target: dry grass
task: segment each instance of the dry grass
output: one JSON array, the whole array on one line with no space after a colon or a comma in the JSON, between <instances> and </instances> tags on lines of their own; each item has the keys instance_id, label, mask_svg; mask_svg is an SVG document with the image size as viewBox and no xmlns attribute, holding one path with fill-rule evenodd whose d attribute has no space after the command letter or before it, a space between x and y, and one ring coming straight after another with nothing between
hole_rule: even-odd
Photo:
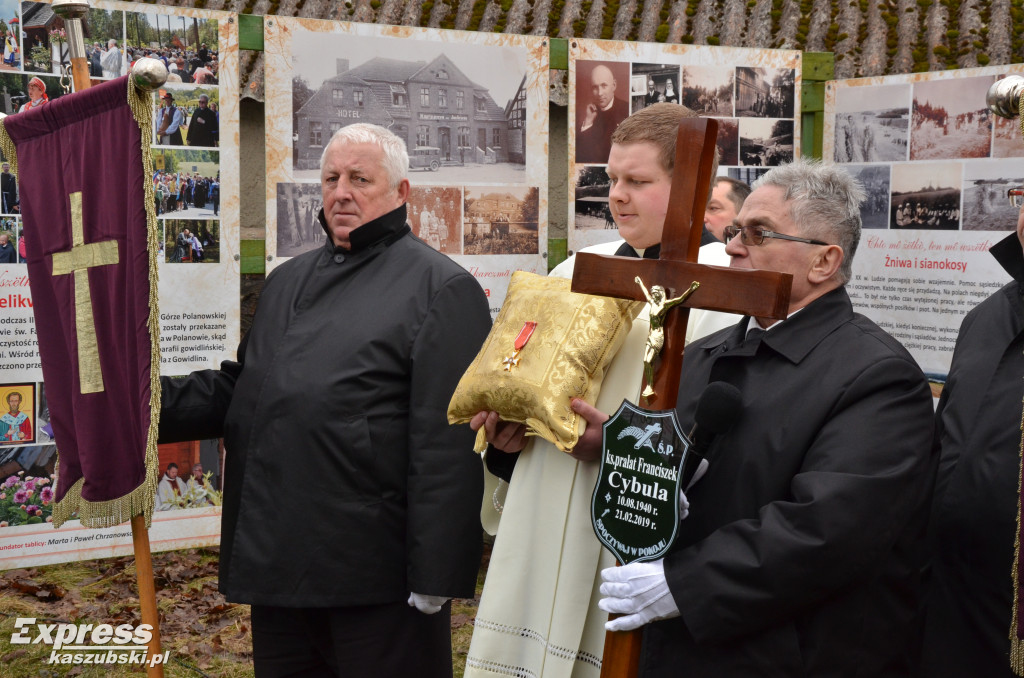
<instances>
[{"instance_id":1,"label":"dry grass","mask_svg":"<svg viewBox=\"0 0 1024 678\"><path fill-rule=\"evenodd\" d=\"M36 618L36 624L84 623L120 625L141 623L135 589L135 570L132 558L115 558L0 572L0 678L56 678L66 676L89 678L122 678L144 675L145 669L137 665L49 665L51 647L43 643L24 645L10 643L17 618ZM218 549L199 549L155 554L153 560L163 649L171 654L165 669L165 678L249 678L253 676L251 634L248 606L228 603L217 590ZM489 554L488 550L478 577L476 598L452 601L452 655L455 678L462 677Z\"/></svg>"}]
</instances>

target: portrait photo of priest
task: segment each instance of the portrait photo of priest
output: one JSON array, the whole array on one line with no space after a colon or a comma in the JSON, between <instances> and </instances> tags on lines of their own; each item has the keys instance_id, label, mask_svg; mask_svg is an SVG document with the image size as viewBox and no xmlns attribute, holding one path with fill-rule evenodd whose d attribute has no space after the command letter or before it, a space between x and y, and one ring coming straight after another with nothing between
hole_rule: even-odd
<instances>
[{"instance_id":1,"label":"portrait photo of priest","mask_svg":"<svg viewBox=\"0 0 1024 678\"><path fill-rule=\"evenodd\" d=\"M629 92L630 64L621 62L576 60L575 111L575 162L580 163L606 163L611 146L611 136L616 127L629 115Z\"/></svg>"},{"instance_id":2,"label":"portrait photo of priest","mask_svg":"<svg viewBox=\"0 0 1024 678\"><path fill-rule=\"evenodd\" d=\"M34 424L35 383L0 384L0 441L0 445L25 444L32 443L36 440Z\"/></svg>"}]
</instances>

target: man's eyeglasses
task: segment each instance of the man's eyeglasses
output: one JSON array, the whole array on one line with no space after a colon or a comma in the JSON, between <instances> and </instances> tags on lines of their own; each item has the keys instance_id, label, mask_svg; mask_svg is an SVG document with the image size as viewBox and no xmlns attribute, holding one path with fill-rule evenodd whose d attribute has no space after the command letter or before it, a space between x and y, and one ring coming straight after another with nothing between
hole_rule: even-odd
<instances>
[{"instance_id":1,"label":"man's eyeglasses","mask_svg":"<svg viewBox=\"0 0 1024 678\"><path fill-rule=\"evenodd\" d=\"M830 244L823 241L782 234L754 225L740 227L736 225L730 225L725 228L724 232L727 242L738 235L741 235L741 241L744 245L751 246L761 246L766 238L771 238L824 246L829 246Z\"/></svg>"}]
</instances>

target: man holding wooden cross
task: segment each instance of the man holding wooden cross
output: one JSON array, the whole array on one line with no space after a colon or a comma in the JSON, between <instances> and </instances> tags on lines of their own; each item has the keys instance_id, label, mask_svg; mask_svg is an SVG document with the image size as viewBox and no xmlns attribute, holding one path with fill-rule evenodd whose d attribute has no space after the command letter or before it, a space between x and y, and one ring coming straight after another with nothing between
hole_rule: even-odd
<instances>
[{"instance_id":1,"label":"man holding wooden cross","mask_svg":"<svg viewBox=\"0 0 1024 678\"><path fill-rule=\"evenodd\" d=\"M903 347L871 321L854 312L845 288L860 235L862 188L838 167L799 162L773 169L762 177L726 234L733 268L782 271L794 276L787 320L749 317L686 348L676 409L681 422L691 422L700 393L713 381L736 385L743 397L732 429L713 438L707 456L711 462L705 476L689 490L690 517L682 523L674 547L663 560L604 570L600 608L625 615L607 624L612 631L645 627L639 674L645 677L822 676L916 676L916 609L925 523L934 470L931 395L923 373Z\"/></svg>"}]
</instances>

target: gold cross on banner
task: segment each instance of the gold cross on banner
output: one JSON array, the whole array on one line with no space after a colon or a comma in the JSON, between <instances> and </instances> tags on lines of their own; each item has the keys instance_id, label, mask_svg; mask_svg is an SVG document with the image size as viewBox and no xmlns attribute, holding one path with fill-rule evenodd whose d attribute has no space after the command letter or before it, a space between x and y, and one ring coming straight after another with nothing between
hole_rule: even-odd
<instances>
[{"instance_id":1,"label":"gold cross on banner","mask_svg":"<svg viewBox=\"0 0 1024 678\"><path fill-rule=\"evenodd\" d=\"M86 244L84 241L82 195L80 191L69 194L73 245L69 251L55 252L52 256L53 276L74 273L75 319L78 354L80 393L103 392L104 386L99 356L88 271L92 267L117 264L119 260L117 240L111 240Z\"/></svg>"}]
</instances>

